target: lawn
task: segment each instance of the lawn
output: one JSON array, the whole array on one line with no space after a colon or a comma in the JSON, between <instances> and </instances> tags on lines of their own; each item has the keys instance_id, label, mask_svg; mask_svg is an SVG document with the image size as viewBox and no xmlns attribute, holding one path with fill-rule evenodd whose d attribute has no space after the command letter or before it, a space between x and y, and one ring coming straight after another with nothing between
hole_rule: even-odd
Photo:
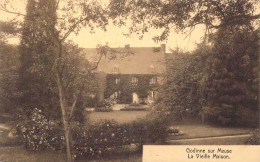
<instances>
[{"instance_id":1,"label":"lawn","mask_svg":"<svg viewBox=\"0 0 260 162\"><path fill-rule=\"evenodd\" d=\"M118 122L119 123L126 123L135 120L139 118L142 118L146 116L149 112L150 111L112 111L110 112L90 112L92 113L88 114L89 116L90 122L96 122L102 120L114 120Z\"/></svg>"},{"instance_id":2,"label":"lawn","mask_svg":"<svg viewBox=\"0 0 260 162\"><path fill-rule=\"evenodd\" d=\"M186 139L204 137L214 137L219 136L236 135L247 134L251 132L252 130L251 128L231 127L223 127L202 123L197 119L185 118L181 121L177 122L173 122L172 126L175 127L179 128L180 131L184 132L184 135L180 136L171 136L167 139ZM91 122L95 122L101 120L107 119L108 120L112 120L112 119L120 123L124 123L132 121L138 118L142 118L150 112L148 111L113 111L109 112L92 112L89 114L89 118Z\"/></svg>"},{"instance_id":3,"label":"lawn","mask_svg":"<svg viewBox=\"0 0 260 162\"><path fill-rule=\"evenodd\" d=\"M66 157L64 153L63 153L55 151L34 152L25 150L22 146L17 146L15 147L0 147L0 161L7 162L17 162L15 161L24 162L62 162L66 161Z\"/></svg>"},{"instance_id":4,"label":"lawn","mask_svg":"<svg viewBox=\"0 0 260 162\"><path fill-rule=\"evenodd\" d=\"M168 141L167 144L172 145L244 145L248 141L249 135L240 135L236 136L223 136L219 137L201 138L190 139L174 140Z\"/></svg>"},{"instance_id":5,"label":"lawn","mask_svg":"<svg viewBox=\"0 0 260 162\"><path fill-rule=\"evenodd\" d=\"M223 136L232 135L239 135L246 134L250 133L253 129L252 128L236 127L229 127L219 126L208 124L203 123L198 120L194 119L185 119L182 121L173 123L172 126L177 127L178 127L180 131L184 132L184 134L183 136L173 137L169 137L169 139L185 139L190 138L209 137Z\"/></svg>"},{"instance_id":6,"label":"lawn","mask_svg":"<svg viewBox=\"0 0 260 162\"><path fill-rule=\"evenodd\" d=\"M18 162L16 161L23 162L62 162L66 161L66 154L58 151L47 151L35 152L26 150L21 146L18 147L0 147L0 161L7 162ZM142 160L142 155L140 154L132 154L128 155L121 155L117 157L109 158L103 158L92 160L83 159L81 160L76 160L79 162L83 162L87 161L94 162L133 162L131 161L137 162L141 162Z\"/></svg>"}]
</instances>

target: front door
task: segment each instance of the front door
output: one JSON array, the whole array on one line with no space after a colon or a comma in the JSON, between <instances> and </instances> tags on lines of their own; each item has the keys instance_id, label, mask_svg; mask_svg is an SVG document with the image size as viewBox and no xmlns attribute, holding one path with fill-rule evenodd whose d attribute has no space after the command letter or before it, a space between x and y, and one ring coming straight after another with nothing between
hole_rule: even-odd
<instances>
[{"instance_id":1,"label":"front door","mask_svg":"<svg viewBox=\"0 0 260 162\"><path fill-rule=\"evenodd\" d=\"M139 98L137 94L138 93L134 93L132 94L133 102L134 103L139 103Z\"/></svg>"}]
</instances>

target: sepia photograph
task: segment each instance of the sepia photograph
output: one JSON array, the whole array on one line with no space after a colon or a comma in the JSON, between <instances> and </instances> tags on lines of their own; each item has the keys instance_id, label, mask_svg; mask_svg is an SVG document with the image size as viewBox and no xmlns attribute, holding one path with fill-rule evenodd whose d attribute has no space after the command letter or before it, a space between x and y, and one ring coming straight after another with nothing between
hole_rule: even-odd
<instances>
[{"instance_id":1,"label":"sepia photograph","mask_svg":"<svg viewBox=\"0 0 260 162\"><path fill-rule=\"evenodd\" d=\"M260 22L260 2L256 0L0 0L0 162L162 162L211 161L215 162L224 161L229 162L246 161L255 162L260 161L260 118L260 86L259 40Z\"/></svg>"}]
</instances>

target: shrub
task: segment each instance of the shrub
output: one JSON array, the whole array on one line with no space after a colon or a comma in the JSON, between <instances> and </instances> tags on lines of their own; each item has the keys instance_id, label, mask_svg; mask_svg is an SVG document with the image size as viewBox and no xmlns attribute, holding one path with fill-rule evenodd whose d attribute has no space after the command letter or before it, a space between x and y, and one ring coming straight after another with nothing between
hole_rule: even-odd
<instances>
[{"instance_id":1,"label":"shrub","mask_svg":"<svg viewBox=\"0 0 260 162\"><path fill-rule=\"evenodd\" d=\"M169 127L168 132L171 136L175 136L184 135L184 132L180 131L179 130L178 126L177 128L173 127Z\"/></svg>"},{"instance_id":2,"label":"shrub","mask_svg":"<svg viewBox=\"0 0 260 162\"><path fill-rule=\"evenodd\" d=\"M64 138L62 129L62 125L56 122L50 121L48 121L40 109L35 108L29 117L25 121L23 116L23 122L19 122L17 125L17 133L21 135L22 135L25 146L28 149L37 151L38 150L43 150L47 148L50 148L55 150L64 148Z\"/></svg>"},{"instance_id":3,"label":"shrub","mask_svg":"<svg viewBox=\"0 0 260 162\"><path fill-rule=\"evenodd\" d=\"M258 110L251 109L246 107L239 107L234 114L235 117L234 122L238 124L239 126L256 127L258 126L259 122L259 115Z\"/></svg>"},{"instance_id":4,"label":"shrub","mask_svg":"<svg viewBox=\"0 0 260 162\"><path fill-rule=\"evenodd\" d=\"M228 105L222 105L221 107L215 106L217 107L203 107L201 111L202 116L202 120L208 122L214 123L216 124L227 125L232 124L233 111L233 107Z\"/></svg>"},{"instance_id":5,"label":"shrub","mask_svg":"<svg viewBox=\"0 0 260 162\"><path fill-rule=\"evenodd\" d=\"M128 106L141 106L141 105L137 103L133 103Z\"/></svg>"},{"instance_id":6,"label":"shrub","mask_svg":"<svg viewBox=\"0 0 260 162\"><path fill-rule=\"evenodd\" d=\"M168 134L167 130L168 126L162 118L158 118L153 116L149 116L148 118L142 119L137 120L130 123L120 124L114 121L103 121L96 123L83 127L78 127L74 128L72 135L74 140L74 157L79 158L87 156L93 156L98 157L120 149L125 148L131 149L125 146L138 146L141 151L143 144L163 143L165 139Z\"/></svg>"},{"instance_id":7,"label":"shrub","mask_svg":"<svg viewBox=\"0 0 260 162\"><path fill-rule=\"evenodd\" d=\"M143 108L131 107L125 107L119 110L124 111L142 111L149 110L147 108Z\"/></svg>"},{"instance_id":8,"label":"shrub","mask_svg":"<svg viewBox=\"0 0 260 162\"><path fill-rule=\"evenodd\" d=\"M113 111L111 107L98 107L94 109L96 110L94 111L99 112L108 112Z\"/></svg>"},{"instance_id":9,"label":"shrub","mask_svg":"<svg viewBox=\"0 0 260 162\"><path fill-rule=\"evenodd\" d=\"M258 125L259 117L258 113L256 111L249 108L242 107L238 107L234 108L234 107L230 105L222 104L221 106L217 107L203 107L201 111L201 114L204 121L214 123L216 124L227 125L247 126L254 127Z\"/></svg>"},{"instance_id":10,"label":"shrub","mask_svg":"<svg viewBox=\"0 0 260 162\"><path fill-rule=\"evenodd\" d=\"M115 104L117 103L116 99L108 98L109 99L105 99L101 102L97 104L97 107L110 107Z\"/></svg>"},{"instance_id":11,"label":"shrub","mask_svg":"<svg viewBox=\"0 0 260 162\"><path fill-rule=\"evenodd\" d=\"M92 98L92 97L87 96L85 99L86 105L85 103L85 107L95 107L96 106L98 101L97 97Z\"/></svg>"},{"instance_id":12,"label":"shrub","mask_svg":"<svg viewBox=\"0 0 260 162\"><path fill-rule=\"evenodd\" d=\"M255 129L251 134L251 135L247 142L246 143L246 144L255 145L260 145L260 129Z\"/></svg>"},{"instance_id":13,"label":"shrub","mask_svg":"<svg viewBox=\"0 0 260 162\"><path fill-rule=\"evenodd\" d=\"M139 104L143 105L147 105L148 104L144 101L143 101Z\"/></svg>"}]
</instances>

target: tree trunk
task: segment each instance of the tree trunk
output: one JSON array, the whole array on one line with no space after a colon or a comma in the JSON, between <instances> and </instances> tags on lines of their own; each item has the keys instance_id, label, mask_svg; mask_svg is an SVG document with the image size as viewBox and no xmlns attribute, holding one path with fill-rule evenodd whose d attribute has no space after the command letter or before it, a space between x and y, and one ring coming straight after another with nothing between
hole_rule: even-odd
<instances>
[{"instance_id":1,"label":"tree trunk","mask_svg":"<svg viewBox=\"0 0 260 162\"><path fill-rule=\"evenodd\" d=\"M57 77L57 83L59 92L60 104L62 112L62 116L64 128L64 131L66 143L67 159L68 162L72 162L73 160L72 156L71 155L71 136L70 129L68 105L66 97L65 90L63 84L61 75L58 72Z\"/></svg>"}]
</instances>

